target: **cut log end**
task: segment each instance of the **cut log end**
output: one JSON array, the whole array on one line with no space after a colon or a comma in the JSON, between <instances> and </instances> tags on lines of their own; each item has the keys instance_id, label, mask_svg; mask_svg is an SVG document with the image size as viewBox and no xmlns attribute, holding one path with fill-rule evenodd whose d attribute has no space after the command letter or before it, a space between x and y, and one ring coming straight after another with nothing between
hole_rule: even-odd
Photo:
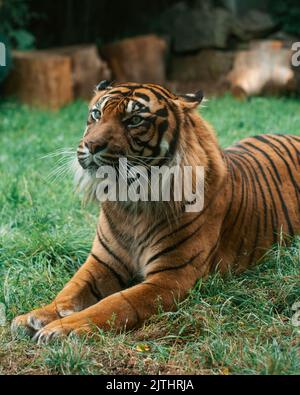
<instances>
[{"instance_id":1,"label":"cut log end","mask_svg":"<svg viewBox=\"0 0 300 395\"><path fill-rule=\"evenodd\" d=\"M13 67L5 85L5 92L16 97L23 102L27 104L46 108L57 109L69 103L73 100L72 76L71 62L69 58L65 56L50 54L41 51L19 52L13 52Z\"/></svg>"},{"instance_id":2,"label":"cut log end","mask_svg":"<svg viewBox=\"0 0 300 395\"><path fill-rule=\"evenodd\" d=\"M106 63L99 57L96 45L83 45L49 49L41 51L13 51L13 68L6 82L5 89L6 94L14 96L26 104L53 109L57 109L69 103L75 98L83 98L88 100L92 97L95 87L100 80L105 79L110 79L111 73Z\"/></svg>"}]
</instances>

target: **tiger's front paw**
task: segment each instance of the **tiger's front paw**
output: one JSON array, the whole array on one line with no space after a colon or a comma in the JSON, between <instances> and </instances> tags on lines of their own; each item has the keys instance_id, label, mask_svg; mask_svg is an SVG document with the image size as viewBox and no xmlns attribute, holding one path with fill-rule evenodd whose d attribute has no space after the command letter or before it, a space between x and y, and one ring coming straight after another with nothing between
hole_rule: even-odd
<instances>
[{"instance_id":1,"label":"tiger's front paw","mask_svg":"<svg viewBox=\"0 0 300 395\"><path fill-rule=\"evenodd\" d=\"M77 321L68 319L69 317L61 319L58 319L50 323L41 329L34 335L33 340L37 342L37 344L46 344L53 340L58 338L62 338L66 337L71 334L80 335L92 333L92 327L85 321Z\"/></svg>"},{"instance_id":2,"label":"tiger's front paw","mask_svg":"<svg viewBox=\"0 0 300 395\"><path fill-rule=\"evenodd\" d=\"M28 335L31 337L38 331L43 327L53 321L58 319L59 317L56 310L50 305L43 308L37 309L29 313L21 315L15 318L12 322L11 327L11 331L14 336L23 335Z\"/></svg>"}]
</instances>

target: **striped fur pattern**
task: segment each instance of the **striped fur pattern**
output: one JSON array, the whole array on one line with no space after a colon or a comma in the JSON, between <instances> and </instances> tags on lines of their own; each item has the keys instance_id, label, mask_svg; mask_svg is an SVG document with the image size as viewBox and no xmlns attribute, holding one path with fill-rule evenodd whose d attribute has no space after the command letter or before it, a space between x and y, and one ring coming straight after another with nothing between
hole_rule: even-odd
<instances>
[{"instance_id":1,"label":"striped fur pattern","mask_svg":"<svg viewBox=\"0 0 300 395\"><path fill-rule=\"evenodd\" d=\"M212 129L195 110L202 98L201 94L177 96L160 86L151 84L122 84L112 87L104 83L91 102L87 128L78 149L79 173L79 184L85 180L93 186L93 176L97 167L103 163L111 163L122 154L139 163L153 164L177 162L181 165L204 166L206 176L204 209L199 213L187 213L177 208L174 213L171 204L160 202L137 207L133 204L128 206L115 202L107 202L102 205L94 241L88 259L50 305L14 319L13 329L23 326L39 342L48 341L53 338L71 333L91 333L95 327L107 329L113 326L118 329L137 327L157 311L158 305L167 310L174 310L177 301L182 300L198 279L217 269L224 273L229 270L240 272L261 259L267 250L284 235L292 236L300 232L300 137L288 135L262 135L245 139L225 150L220 149ZM85 148L89 147L95 153L93 161ZM138 125L130 128L130 121Z\"/></svg>"}]
</instances>

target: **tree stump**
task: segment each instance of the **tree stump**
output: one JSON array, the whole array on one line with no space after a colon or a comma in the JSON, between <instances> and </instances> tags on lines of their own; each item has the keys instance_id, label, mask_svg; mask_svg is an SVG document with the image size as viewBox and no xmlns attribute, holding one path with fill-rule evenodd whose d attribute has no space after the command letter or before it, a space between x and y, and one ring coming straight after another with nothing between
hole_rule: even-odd
<instances>
[{"instance_id":1,"label":"tree stump","mask_svg":"<svg viewBox=\"0 0 300 395\"><path fill-rule=\"evenodd\" d=\"M79 98L90 99L93 93L95 86L102 80L111 80L111 72L106 62L100 58L96 45L76 45L74 46L70 46L58 48L53 48L47 52L70 57L71 61L73 81L74 97Z\"/></svg>"},{"instance_id":2,"label":"tree stump","mask_svg":"<svg viewBox=\"0 0 300 395\"><path fill-rule=\"evenodd\" d=\"M165 40L154 35L146 35L122 40L105 46L100 51L102 55L107 61L111 68L114 78L119 82L129 81L134 82L143 82L164 83L166 76L165 57L166 55L167 45Z\"/></svg>"},{"instance_id":3,"label":"tree stump","mask_svg":"<svg viewBox=\"0 0 300 395\"><path fill-rule=\"evenodd\" d=\"M72 76L72 70L70 57L50 53L46 51L13 51L13 68L7 79L5 86L5 92L10 95L13 95L23 102L35 106L56 109L73 101Z\"/></svg>"},{"instance_id":4,"label":"tree stump","mask_svg":"<svg viewBox=\"0 0 300 395\"><path fill-rule=\"evenodd\" d=\"M294 73L291 67L291 50L288 48L284 48L284 43L280 41L263 40L252 43L249 50L239 51L235 58L233 69L228 75L228 81L230 82L232 94L236 97L242 99L252 95L258 95L264 93L279 93L296 90Z\"/></svg>"}]
</instances>

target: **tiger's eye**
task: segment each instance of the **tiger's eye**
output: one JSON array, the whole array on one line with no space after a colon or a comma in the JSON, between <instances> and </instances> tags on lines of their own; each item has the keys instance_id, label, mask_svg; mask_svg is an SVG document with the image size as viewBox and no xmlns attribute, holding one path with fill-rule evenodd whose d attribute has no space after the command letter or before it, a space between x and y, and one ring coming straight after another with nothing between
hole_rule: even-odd
<instances>
[{"instance_id":1,"label":"tiger's eye","mask_svg":"<svg viewBox=\"0 0 300 395\"><path fill-rule=\"evenodd\" d=\"M129 124L135 126L139 124L143 121L143 118L139 116L134 116L130 119L129 123L131 123Z\"/></svg>"},{"instance_id":2,"label":"tiger's eye","mask_svg":"<svg viewBox=\"0 0 300 395\"><path fill-rule=\"evenodd\" d=\"M100 119L101 115L99 110L97 109L93 109L91 112L91 117L94 118L92 119L96 121Z\"/></svg>"}]
</instances>

